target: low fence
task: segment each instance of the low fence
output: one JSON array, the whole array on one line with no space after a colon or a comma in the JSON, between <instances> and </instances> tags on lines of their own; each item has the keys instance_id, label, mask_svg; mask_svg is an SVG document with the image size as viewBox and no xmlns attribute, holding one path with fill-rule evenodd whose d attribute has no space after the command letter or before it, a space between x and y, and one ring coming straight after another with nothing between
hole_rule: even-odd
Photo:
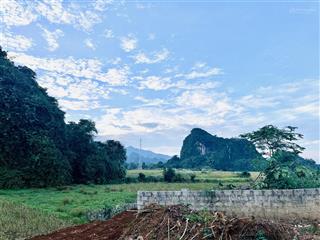
<instances>
[{"instance_id":1,"label":"low fence","mask_svg":"<svg viewBox=\"0 0 320 240\"><path fill-rule=\"evenodd\" d=\"M137 208L140 210L153 203L165 206L180 204L187 205L196 210L207 209L205 210L222 211L229 215L244 216L251 216L276 219L286 219L293 218L314 220L315 219L320 219L320 188L314 189L301 189L279 190L223 190L201 191L192 191L185 189L178 191L139 191L137 198Z\"/></svg>"}]
</instances>

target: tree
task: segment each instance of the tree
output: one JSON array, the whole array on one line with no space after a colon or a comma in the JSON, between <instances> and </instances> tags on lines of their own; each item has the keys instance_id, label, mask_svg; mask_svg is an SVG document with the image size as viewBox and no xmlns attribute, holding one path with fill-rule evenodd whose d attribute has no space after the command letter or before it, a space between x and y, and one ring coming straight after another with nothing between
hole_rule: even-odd
<instances>
[{"instance_id":1,"label":"tree","mask_svg":"<svg viewBox=\"0 0 320 240\"><path fill-rule=\"evenodd\" d=\"M138 177L138 181L140 182L144 182L146 179L146 177L144 173L139 173Z\"/></svg>"},{"instance_id":2,"label":"tree","mask_svg":"<svg viewBox=\"0 0 320 240\"><path fill-rule=\"evenodd\" d=\"M66 124L64 120L64 112L59 108L57 100L47 94L46 90L38 85L35 72L25 66L16 66L7 57L7 53L0 48L0 174L0 188L43 187L75 183L105 183L113 179L123 178L125 174L124 163L126 158L124 148L119 142L110 140L104 143L94 141L94 137L97 132L94 121L82 119L77 123L73 122Z\"/></svg>"},{"instance_id":3,"label":"tree","mask_svg":"<svg viewBox=\"0 0 320 240\"><path fill-rule=\"evenodd\" d=\"M265 156L271 157L275 152L280 150L290 152L297 154L301 153L305 148L293 142L303 138L303 135L294 131L298 128L296 127L288 126L282 129L277 128L276 126L271 125L267 125L253 132L240 135L240 137L244 138L252 142L261 153Z\"/></svg>"},{"instance_id":4,"label":"tree","mask_svg":"<svg viewBox=\"0 0 320 240\"><path fill-rule=\"evenodd\" d=\"M317 182L307 183L307 179L300 178L308 171L302 170L303 174L299 176L297 165L302 169L311 169L299 162L299 158L298 154L302 152L305 148L295 143L295 141L303 138L303 135L294 131L298 128L296 127L288 126L282 129L280 129L272 125L267 125L254 132L241 135L240 136L249 140L260 150L263 155L268 157L268 164L262 173L261 171L254 183L264 174L264 177L261 182L265 188L288 188L303 187L308 185L312 186L319 185Z\"/></svg>"},{"instance_id":5,"label":"tree","mask_svg":"<svg viewBox=\"0 0 320 240\"><path fill-rule=\"evenodd\" d=\"M269 189L272 188L280 189L303 188L315 188L320 187L320 171L309 166L301 165L297 159L298 156L294 153L282 151L275 152L270 160L268 167L264 170L264 177L262 181L261 180L262 186L260 187Z\"/></svg>"},{"instance_id":6,"label":"tree","mask_svg":"<svg viewBox=\"0 0 320 240\"><path fill-rule=\"evenodd\" d=\"M21 66L15 66L14 63L7 58L7 54L0 48L0 144L0 182L3 182L0 187L24 187L49 186L61 184L66 184L70 182L69 176L70 172L69 164L66 157L68 150L66 146L64 112L60 110L56 99L48 95L45 89L40 87L36 81L36 74L31 69ZM4 183L8 176L17 181L10 180L9 184Z\"/></svg>"},{"instance_id":7,"label":"tree","mask_svg":"<svg viewBox=\"0 0 320 240\"><path fill-rule=\"evenodd\" d=\"M175 178L176 174L174 169L172 168L164 168L163 171L163 175L164 181L169 182L173 182Z\"/></svg>"},{"instance_id":8,"label":"tree","mask_svg":"<svg viewBox=\"0 0 320 240\"><path fill-rule=\"evenodd\" d=\"M125 165L126 157L126 151L124 147L119 141L109 140L104 143L106 146L106 151L108 155L110 160L108 163L109 178L110 180L115 179L121 179L125 177L126 173Z\"/></svg>"},{"instance_id":9,"label":"tree","mask_svg":"<svg viewBox=\"0 0 320 240\"><path fill-rule=\"evenodd\" d=\"M95 133L97 133L94 122L89 120L81 119L78 123L70 122L67 126L67 138L68 148L70 151L69 161L70 161L72 168L72 176L74 183L86 183L88 180L86 176L86 168L87 168L86 164L89 164L88 160L93 161L92 157L94 154L97 158L96 149L93 138Z\"/></svg>"}]
</instances>

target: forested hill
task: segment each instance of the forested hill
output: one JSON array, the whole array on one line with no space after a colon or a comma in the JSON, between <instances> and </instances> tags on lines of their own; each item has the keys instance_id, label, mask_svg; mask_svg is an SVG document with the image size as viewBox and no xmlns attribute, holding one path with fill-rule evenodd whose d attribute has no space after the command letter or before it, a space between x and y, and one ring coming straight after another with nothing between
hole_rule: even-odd
<instances>
[{"instance_id":1,"label":"forested hill","mask_svg":"<svg viewBox=\"0 0 320 240\"><path fill-rule=\"evenodd\" d=\"M207 167L219 170L235 170L239 171L248 170L253 170L257 167L256 163L265 163L261 159L261 155L256 150L253 144L244 139L234 138L228 139L214 136L199 128L194 128L191 132L184 140L180 155L180 158L174 157L167 162L168 166L184 168L200 168Z\"/></svg>"},{"instance_id":2,"label":"forested hill","mask_svg":"<svg viewBox=\"0 0 320 240\"><path fill-rule=\"evenodd\" d=\"M96 142L92 139L97 132L93 121L81 119L79 123L71 122L66 124L64 120L64 112L60 110L56 99L48 95L45 89L40 87L36 81L36 74L29 68L22 66L16 66L7 57L7 53L0 48L0 164L0 188L29 187L41 187L75 183L103 183L114 179L123 178L125 174L124 163L126 159L124 147L118 141Z\"/></svg>"},{"instance_id":3,"label":"forested hill","mask_svg":"<svg viewBox=\"0 0 320 240\"><path fill-rule=\"evenodd\" d=\"M218 170L243 171L258 170L266 169L267 162L257 151L254 145L246 139L240 138L224 138L215 136L199 128L194 128L188 136L184 140L180 155L180 158L175 156L168 160L167 165L168 167L181 168L210 168ZM297 155L295 161L296 164L305 166L314 169L320 169L320 165L313 160L309 159L305 159L302 157Z\"/></svg>"},{"instance_id":4,"label":"forested hill","mask_svg":"<svg viewBox=\"0 0 320 240\"><path fill-rule=\"evenodd\" d=\"M155 153L151 151L142 149L140 150L131 146L130 146L126 148L127 158L127 163L138 163L139 161L139 154L141 163L145 163L148 164L152 163L165 162L169 159L170 159L170 156L162 154Z\"/></svg>"}]
</instances>

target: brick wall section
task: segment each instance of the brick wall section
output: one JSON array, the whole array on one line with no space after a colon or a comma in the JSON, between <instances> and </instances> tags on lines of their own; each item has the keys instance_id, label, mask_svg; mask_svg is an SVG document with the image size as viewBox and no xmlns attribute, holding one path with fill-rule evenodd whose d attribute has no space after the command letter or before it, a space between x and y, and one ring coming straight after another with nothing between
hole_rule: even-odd
<instances>
[{"instance_id":1,"label":"brick wall section","mask_svg":"<svg viewBox=\"0 0 320 240\"><path fill-rule=\"evenodd\" d=\"M258 218L287 219L297 218L302 219L320 219L320 188L314 189L301 189L279 190L223 190L201 191L191 191L183 188L181 191L139 191L137 197L137 205L138 209L142 209L150 204L154 203L165 206L180 204L188 205L193 209L198 210L203 209L217 211L222 211L229 215L234 215L239 217L246 216L254 216Z\"/></svg>"}]
</instances>

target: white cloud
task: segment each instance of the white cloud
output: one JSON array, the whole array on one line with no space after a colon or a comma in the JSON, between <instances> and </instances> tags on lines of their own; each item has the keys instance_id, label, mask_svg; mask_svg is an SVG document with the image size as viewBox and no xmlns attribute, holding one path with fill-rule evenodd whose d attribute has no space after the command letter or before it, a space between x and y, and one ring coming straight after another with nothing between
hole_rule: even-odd
<instances>
[{"instance_id":1,"label":"white cloud","mask_svg":"<svg viewBox=\"0 0 320 240\"><path fill-rule=\"evenodd\" d=\"M1 1L0 15L2 16L1 20L6 27L27 25L43 17L45 17L49 22L57 24L69 24L76 28L86 31L90 31L94 25L101 22L105 14L104 10L106 10L108 5L112 3L112 1L105 1L99 0L95 1L90 5L82 5L80 1L47 0L37 1L27 1L5 0Z\"/></svg>"},{"instance_id":2,"label":"white cloud","mask_svg":"<svg viewBox=\"0 0 320 240\"><path fill-rule=\"evenodd\" d=\"M240 98L242 99L238 100L238 103L247 108L256 108L269 107L273 108L280 104L279 97L269 97L253 95L251 94L252 95L247 95Z\"/></svg>"},{"instance_id":3,"label":"white cloud","mask_svg":"<svg viewBox=\"0 0 320 240\"><path fill-rule=\"evenodd\" d=\"M108 109L103 116L96 119L97 127L101 135L115 135L151 133L162 132L166 130L171 130L188 129L192 126L197 126L206 127L223 123L223 116L212 113L207 114L205 113L199 114L195 112L182 108L170 107L172 108L159 108L159 106L144 106L146 107L141 107L131 110L116 109L116 111L111 111Z\"/></svg>"},{"instance_id":4,"label":"white cloud","mask_svg":"<svg viewBox=\"0 0 320 240\"><path fill-rule=\"evenodd\" d=\"M164 99L157 98L149 99L145 98L141 96L138 96L133 99L140 101L144 103L143 106L160 106L165 104L169 104L169 102Z\"/></svg>"},{"instance_id":5,"label":"white cloud","mask_svg":"<svg viewBox=\"0 0 320 240\"><path fill-rule=\"evenodd\" d=\"M56 97L59 99L66 97L70 99L90 101L94 100L103 99L109 99L109 88L105 87L90 79L84 79L58 73L54 72L46 72L48 73L43 73L36 79L42 87L47 88L49 95Z\"/></svg>"},{"instance_id":6,"label":"white cloud","mask_svg":"<svg viewBox=\"0 0 320 240\"><path fill-rule=\"evenodd\" d=\"M62 0L47 0L43 1L39 1L35 7L36 11L43 16L47 18L47 20L53 23L57 23L72 24L75 20L76 16L75 16L68 11L66 9L63 5L63 4Z\"/></svg>"},{"instance_id":7,"label":"white cloud","mask_svg":"<svg viewBox=\"0 0 320 240\"><path fill-rule=\"evenodd\" d=\"M115 65L119 64L122 60L120 57L118 57L108 60L108 63Z\"/></svg>"},{"instance_id":8,"label":"white cloud","mask_svg":"<svg viewBox=\"0 0 320 240\"><path fill-rule=\"evenodd\" d=\"M33 46L33 42L31 38L28 38L22 35L14 35L11 33L6 31L2 31L1 33L0 31L0 45L7 50L20 51L26 51L32 47Z\"/></svg>"},{"instance_id":9,"label":"white cloud","mask_svg":"<svg viewBox=\"0 0 320 240\"><path fill-rule=\"evenodd\" d=\"M45 0L41 2L37 2L37 5L35 6L35 10L49 21L53 23L62 24L69 24L82 29L88 31L97 23L101 22L100 16L95 12L91 10L86 10L80 9L78 5L72 4L74 5L69 6L61 0Z\"/></svg>"},{"instance_id":10,"label":"white cloud","mask_svg":"<svg viewBox=\"0 0 320 240\"><path fill-rule=\"evenodd\" d=\"M204 68L207 64L204 62L199 61L195 63L192 69L197 69Z\"/></svg>"},{"instance_id":11,"label":"white cloud","mask_svg":"<svg viewBox=\"0 0 320 240\"><path fill-rule=\"evenodd\" d=\"M54 51L59 48L59 46L58 39L64 35L63 31L59 29L57 29L54 31L50 31L45 28L42 26L40 26L43 32L42 34L43 38L47 41L48 46L48 50L50 51Z\"/></svg>"},{"instance_id":12,"label":"white cloud","mask_svg":"<svg viewBox=\"0 0 320 240\"><path fill-rule=\"evenodd\" d=\"M93 50L97 49L96 48L96 47L93 42L92 39L85 39L84 42L87 47Z\"/></svg>"},{"instance_id":13,"label":"white cloud","mask_svg":"<svg viewBox=\"0 0 320 240\"><path fill-rule=\"evenodd\" d=\"M40 58L20 53L9 52L9 56L14 58L16 63L24 64L34 70L42 70L64 74L69 74L75 77L80 77L98 80L104 82L108 83L111 85L125 85L128 81L127 77L129 73L129 67L125 66L121 68L113 68L109 69L105 72L102 72L102 63L97 59L75 59L71 57L62 59L44 58Z\"/></svg>"},{"instance_id":14,"label":"white cloud","mask_svg":"<svg viewBox=\"0 0 320 240\"><path fill-rule=\"evenodd\" d=\"M177 99L177 104L181 106L188 106L194 108L211 107L214 103L214 101L211 95L208 94L204 91L184 91Z\"/></svg>"},{"instance_id":15,"label":"white cloud","mask_svg":"<svg viewBox=\"0 0 320 240\"><path fill-rule=\"evenodd\" d=\"M119 40L121 41L120 45L122 49L126 52L130 52L135 49L137 48L138 41L134 36L130 35L126 37L123 37Z\"/></svg>"},{"instance_id":16,"label":"white cloud","mask_svg":"<svg viewBox=\"0 0 320 240\"><path fill-rule=\"evenodd\" d=\"M191 79L202 78L206 78L217 75L221 75L222 74L222 70L219 68L211 68L209 69L200 71L198 70L194 70L189 73L185 74L177 74L176 77L183 77L189 80Z\"/></svg>"},{"instance_id":17,"label":"white cloud","mask_svg":"<svg viewBox=\"0 0 320 240\"><path fill-rule=\"evenodd\" d=\"M115 1L111 0L95 0L94 2L93 0L93 5L95 10L101 11L105 11L109 5L113 3Z\"/></svg>"},{"instance_id":18,"label":"white cloud","mask_svg":"<svg viewBox=\"0 0 320 240\"><path fill-rule=\"evenodd\" d=\"M101 107L97 101L90 101L72 100L61 99L57 102L59 102L59 104L63 110L87 110L96 109Z\"/></svg>"},{"instance_id":19,"label":"white cloud","mask_svg":"<svg viewBox=\"0 0 320 240\"><path fill-rule=\"evenodd\" d=\"M37 15L34 12L32 8L33 4L30 2L20 2L13 0L2 0L1 3L0 11L1 19L0 21L5 25L9 27L12 26L22 26L27 25L31 23L37 19Z\"/></svg>"},{"instance_id":20,"label":"white cloud","mask_svg":"<svg viewBox=\"0 0 320 240\"><path fill-rule=\"evenodd\" d=\"M163 61L167 59L168 58L170 53L169 52L166 48L165 48L161 50L156 52L151 53L150 56L149 56L142 52L139 53L134 56L133 55L133 60L134 58L136 64L142 64L140 63L151 64L158 63Z\"/></svg>"},{"instance_id":21,"label":"white cloud","mask_svg":"<svg viewBox=\"0 0 320 240\"><path fill-rule=\"evenodd\" d=\"M113 85L125 85L128 81L129 68L128 67L124 67L122 68L112 68L108 69L107 73L102 76L104 77L99 80L107 82L110 84Z\"/></svg>"},{"instance_id":22,"label":"white cloud","mask_svg":"<svg viewBox=\"0 0 320 240\"><path fill-rule=\"evenodd\" d=\"M178 81L175 85L176 88L182 89L195 90L199 90L203 89L204 90L213 89L220 85L220 82L214 81L198 83L188 83L185 81Z\"/></svg>"},{"instance_id":23,"label":"white cloud","mask_svg":"<svg viewBox=\"0 0 320 240\"><path fill-rule=\"evenodd\" d=\"M144 80L140 81L140 84L139 89L144 89L146 88L156 90L164 90L172 87L175 86L175 85L171 83L170 78L163 78L156 76L149 76Z\"/></svg>"},{"instance_id":24,"label":"white cloud","mask_svg":"<svg viewBox=\"0 0 320 240\"><path fill-rule=\"evenodd\" d=\"M103 36L108 39L114 38L114 34L112 30L110 29L105 29L103 33Z\"/></svg>"}]
</instances>

